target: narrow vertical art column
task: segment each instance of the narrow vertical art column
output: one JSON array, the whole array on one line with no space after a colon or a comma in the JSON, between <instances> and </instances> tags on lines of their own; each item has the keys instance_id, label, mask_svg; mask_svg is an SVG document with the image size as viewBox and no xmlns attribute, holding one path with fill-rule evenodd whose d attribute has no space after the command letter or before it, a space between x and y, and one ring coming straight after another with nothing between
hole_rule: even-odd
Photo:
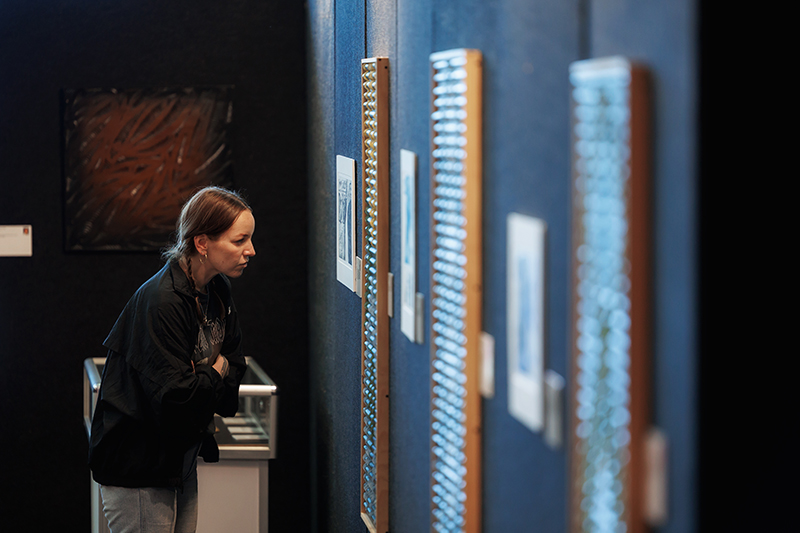
<instances>
[{"instance_id":1,"label":"narrow vertical art column","mask_svg":"<svg viewBox=\"0 0 800 533\"><path fill-rule=\"evenodd\" d=\"M571 65L573 145L573 297L571 477L571 532L576 533L639 533L645 530L642 515L643 493L643 443L649 419L649 271L648 116L645 72L621 57L580 61Z\"/></svg>"},{"instance_id":2,"label":"narrow vertical art column","mask_svg":"<svg viewBox=\"0 0 800 533\"><path fill-rule=\"evenodd\" d=\"M430 56L433 80L432 133L432 307L432 367L431 518L433 531L478 533L481 526L481 426L478 347L480 342L482 297L481 231L482 117L481 113L482 85L482 57L479 51L461 49L435 53Z\"/></svg>"},{"instance_id":3,"label":"narrow vertical art column","mask_svg":"<svg viewBox=\"0 0 800 533\"><path fill-rule=\"evenodd\" d=\"M361 380L362 394L361 453L361 486L360 511L363 520L372 533L388 533L388 507L389 369L389 330L387 300L387 280L389 268L389 223L388 210L389 204L388 81L388 59L380 57L361 60L362 101L362 237L362 361Z\"/></svg>"}]
</instances>

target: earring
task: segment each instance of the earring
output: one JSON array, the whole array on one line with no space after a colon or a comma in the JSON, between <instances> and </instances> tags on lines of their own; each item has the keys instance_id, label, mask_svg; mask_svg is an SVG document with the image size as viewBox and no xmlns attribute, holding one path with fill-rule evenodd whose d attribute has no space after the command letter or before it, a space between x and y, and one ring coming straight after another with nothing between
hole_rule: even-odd
<instances>
[{"instance_id":1,"label":"earring","mask_svg":"<svg viewBox=\"0 0 800 533\"><path fill-rule=\"evenodd\" d=\"M204 254L204 255L200 257L200 263L203 264L204 264L205 259L207 259L207 254Z\"/></svg>"}]
</instances>

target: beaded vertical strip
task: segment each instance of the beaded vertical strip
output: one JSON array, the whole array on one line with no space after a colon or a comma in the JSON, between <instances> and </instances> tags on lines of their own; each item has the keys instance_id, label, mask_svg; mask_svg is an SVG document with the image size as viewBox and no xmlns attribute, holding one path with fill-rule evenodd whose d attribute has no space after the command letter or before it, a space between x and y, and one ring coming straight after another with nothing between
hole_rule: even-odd
<instances>
[{"instance_id":1,"label":"beaded vertical strip","mask_svg":"<svg viewBox=\"0 0 800 533\"><path fill-rule=\"evenodd\" d=\"M362 109L362 269L362 356L361 385L362 393L361 456L361 516L371 533L388 531L388 417L388 381L389 375L387 286L389 251L388 203L389 199L388 175L389 171L388 114L388 58L370 58L361 61Z\"/></svg>"},{"instance_id":2,"label":"beaded vertical strip","mask_svg":"<svg viewBox=\"0 0 800 533\"><path fill-rule=\"evenodd\" d=\"M480 400L478 373L478 345L481 328L481 293L482 271L481 223L482 121L481 113L482 57L479 51L460 49L431 54L433 80L432 99L432 277L431 324L432 332L431 479L432 531L478 533L481 521L480 430Z\"/></svg>"},{"instance_id":3,"label":"beaded vertical strip","mask_svg":"<svg viewBox=\"0 0 800 533\"><path fill-rule=\"evenodd\" d=\"M647 420L649 291L647 161L647 116L644 73L622 58L606 58L573 63L569 71L572 90L573 159L573 389L571 530L575 533L636 533L642 531L642 441Z\"/></svg>"}]
</instances>

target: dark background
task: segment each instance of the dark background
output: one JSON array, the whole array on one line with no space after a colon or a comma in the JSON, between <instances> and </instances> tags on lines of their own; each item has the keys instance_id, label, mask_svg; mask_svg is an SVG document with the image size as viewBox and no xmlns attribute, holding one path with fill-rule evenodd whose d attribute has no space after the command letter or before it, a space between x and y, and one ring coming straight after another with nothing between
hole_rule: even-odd
<instances>
[{"instance_id":1,"label":"dark background","mask_svg":"<svg viewBox=\"0 0 800 533\"><path fill-rule=\"evenodd\" d=\"M251 201L257 223L254 241L257 254L244 276L232 284L242 323L246 353L254 357L280 388L278 458L270 463L270 531L305 531L310 523L309 513L290 511L308 501L308 405L306 157L306 121L304 9L302 2L180 0L46 1L1 0L0 5L0 224L32 224L34 249L32 258L0 258L0 404L2 411L0 486L6 487L0 505L4 531L89 531L89 471L86 465L87 442L82 419L82 371L84 358L105 355L101 344L130 295L162 265L157 253L65 253L63 243L63 193L60 107L61 89L104 87L131 88L234 85L233 149L235 186Z\"/></svg>"},{"instance_id":2,"label":"dark background","mask_svg":"<svg viewBox=\"0 0 800 533\"><path fill-rule=\"evenodd\" d=\"M790 181L785 154L794 153L794 138L786 134L786 103L779 88L786 59L782 47L789 36L785 23L763 9L728 10L711 1L700 2L700 100L698 129L700 133L700 285L699 436L699 531L791 531L790 515L795 493L785 488L788 479L796 479L798 470L794 463L796 424L795 372L787 369L798 351L793 341L795 316L783 311L791 302L795 264L782 254L795 246L787 243L787 229L794 226L794 195L783 194Z\"/></svg>"}]
</instances>

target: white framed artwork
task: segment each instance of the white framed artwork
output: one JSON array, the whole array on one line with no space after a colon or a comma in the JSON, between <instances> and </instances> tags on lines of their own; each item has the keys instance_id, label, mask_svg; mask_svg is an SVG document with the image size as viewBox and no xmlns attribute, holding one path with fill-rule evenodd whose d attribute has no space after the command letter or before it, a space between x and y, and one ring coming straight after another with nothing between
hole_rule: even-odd
<instances>
[{"instance_id":1,"label":"white framed artwork","mask_svg":"<svg viewBox=\"0 0 800 533\"><path fill-rule=\"evenodd\" d=\"M355 290L354 275L355 249L354 236L355 210L355 173L356 163L353 159L337 155L336 164L336 270L337 280L353 291Z\"/></svg>"},{"instance_id":2,"label":"white framed artwork","mask_svg":"<svg viewBox=\"0 0 800 533\"><path fill-rule=\"evenodd\" d=\"M540 431L544 424L544 373L545 317L544 311L545 299L545 245L546 225L543 220L511 212L507 219L507 339L508 361L508 393L509 413L533 431Z\"/></svg>"},{"instance_id":3,"label":"white framed artwork","mask_svg":"<svg viewBox=\"0 0 800 533\"><path fill-rule=\"evenodd\" d=\"M401 281L400 285L401 295L401 331L413 342L420 342L416 337L416 230L415 226L416 214L416 180L417 158L416 153L406 150L400 150L401 182Z\"/></svg>"}]
</instances>

